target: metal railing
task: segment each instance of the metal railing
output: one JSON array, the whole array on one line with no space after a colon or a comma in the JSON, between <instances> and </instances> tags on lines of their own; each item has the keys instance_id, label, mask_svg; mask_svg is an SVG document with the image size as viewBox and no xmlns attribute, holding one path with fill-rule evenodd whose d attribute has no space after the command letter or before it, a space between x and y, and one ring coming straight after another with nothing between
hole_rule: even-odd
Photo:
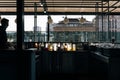
<instances>
[{"instance_id":1,"label":"metal railing","mask_svg":"<svg viewBox=\"0 0 120 80\"><path fill-rule=\"evenodd\" d=\"M107 38L107 32L84 32L86 31L80 32L82 31L78 32L80 31L72 32L68 31L64 32L60 32L50 31L49 42L111 42L112 38L112 34L109 40ZM32 31L28 31L24 32L24 42L48 42L47 39L47 33L45 32L41 32L39 31L34 34L34 32ZM16 40L17 36L16 38L16 32L7 32L8 40L8 42L16 42L17 38ZM115 36L115 42L120 43L120 39L119 35L120 37L120 32L116 32L114 38ZM104 36L101 36L102 35ZM35 36L37 37L34 37ZM35 38L37 39L34 39Z\"/></svg>"}]
</instances>

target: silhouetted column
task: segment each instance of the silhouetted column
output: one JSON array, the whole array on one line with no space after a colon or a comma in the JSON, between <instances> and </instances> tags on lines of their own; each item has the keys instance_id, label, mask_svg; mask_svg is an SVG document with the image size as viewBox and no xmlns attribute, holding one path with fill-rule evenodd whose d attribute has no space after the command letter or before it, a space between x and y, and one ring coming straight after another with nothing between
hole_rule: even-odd
<instances>
[{"instance_id":1,"label":"silhouetted column","mask_svg":"<svg viewBox=\"0 0 120 80\"><path fill-rule=\"evenodd\" d=\"M47 21L47 40L49 43L49 35L50 37L49 31L50 33L49 28L49 23Z\"/></svg>"},{"instance_id":2,"label":"silhouetted column","mask_svg":"<svg viewBox=\"0 0 120 80\"><path fill-rule=\"evenodd\" d=\"M17 0L17 50L21 51L23 49L24 35L24 0Z\"/></svg>"},{"instance_id":3,"label":"silhouetted column","mask_svg":"<svg viewBox=\"0 0 120 80\"><path fill-rule=\"evenodd\" d=\"M17 6L16 11L17 9L17 62L16 60L17 68L17 80L29 80L27 78L28 72L26 70L26 63L24 62L26 62L24 58L23 46L24 36L24 13L23 15L24 11L24 0L16 0L17 2L16 1Z\"/></svg>"},{"instance_id":4,"label":"silhouetted column","mask_svg":"<svg viewBox=\"0 0 120 80\"><path fill-rule=\"evenodd\" d=\"M101 39L103 42L103 31L104 33L103 28L103 0L102 1L102 35Z\"/></svg>"},{"instance_id":5,"label":"silhouetted column","mask_svg":"<svg viewBox=\"0 0 120 80\"><path fill-rule=\"evenodd\" d=\"M110 12L109 7L109 0L108 1L108 41L110 42L111 41L111 37L110 26L110 21L109 18L110 20L109 15Z\"/></svg>"},{"instance_id":6,"label":"silhouetted column","mask_svg":"<svg viewBox=\"0 0 120 80\"><path fill-rule=\"evenodd\" d=\"M37 28L37 5L38 4L34 3L34 42L37 42L37 34L36 36L37 32L36 34ZM39 36L38 35L38 37L39 37Z\"/></svg>"}]
</instances>

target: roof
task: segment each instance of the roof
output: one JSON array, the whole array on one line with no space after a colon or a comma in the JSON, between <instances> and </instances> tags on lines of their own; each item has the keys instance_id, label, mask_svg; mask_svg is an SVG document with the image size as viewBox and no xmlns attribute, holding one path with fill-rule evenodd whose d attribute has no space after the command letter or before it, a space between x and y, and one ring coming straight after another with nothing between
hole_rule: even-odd
<instances>
[{"instance_id":1,"label":"roof","mask_svg":"<svg viewBox=\"0 0 120 80\"><path fill-rule=\"evenodd\" d=\"M68 18L69 22L68 24L71 23L80 23L79 18ZM58 23L59 24L64 24L64 20L63 20ZM89 24L93 22L91 22L86 20L85 23L89 23Z\"/></svg>"},{"instance_id":2,"label":"roof","mask_svg":"<svg viewBox=\"0 0 120 80\"><path fill-rule=\"evenodd\" d=\"M47 11L47 13L70 13L74 14L75 13L80 13L78 14L83 13L102 13L100 12L108 13L109 11L110 15L112 13L116 13L120 14L119 11L120 13L120 1L118 0L24 0L24 12L29 12L27 13L34 12L35 10L35 5L37 8L37 12L40 13L44 13L44 11ZM0 0L0 12L16 12L16 1L18 0Z\"/></svg>"}]
</instances>

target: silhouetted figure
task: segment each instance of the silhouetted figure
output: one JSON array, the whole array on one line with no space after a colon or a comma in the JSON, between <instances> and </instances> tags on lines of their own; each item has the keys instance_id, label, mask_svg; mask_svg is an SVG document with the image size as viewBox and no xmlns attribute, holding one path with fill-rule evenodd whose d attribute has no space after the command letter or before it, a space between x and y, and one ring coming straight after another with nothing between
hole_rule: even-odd
<instances>
[{"instance_id":1,"label":"silhouetted figure","mask_svg":"<svg viewBox=\"0 0 120 80\"><path fill-rule=\"evenodd\" d=\"M4 18L1 20L0 33L0 49L8 49L7 41L7 37L6 28L7 28L9 24L9 20Z\"/></svg>"},{"instance_id":2,"label":"silhouetted figure","mask_svg":"<svg viewBox=\"0 0 120 80\"><path fill-rule=\"evenodd\" d=\"M115 41L115 37L112 37L112 42L114 45Z\"/></svg>"}]
</instances>

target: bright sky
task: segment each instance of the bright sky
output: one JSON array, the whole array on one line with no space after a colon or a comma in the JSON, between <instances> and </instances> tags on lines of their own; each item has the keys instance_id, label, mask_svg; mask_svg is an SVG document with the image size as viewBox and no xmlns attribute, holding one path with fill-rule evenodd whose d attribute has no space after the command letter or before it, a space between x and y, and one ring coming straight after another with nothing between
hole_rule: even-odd
<instances>
[{"instance_id":1,"label":"bright sky","mask_svg":"<svg viewBox=\"0 0 120 80\"><path fill-rule=\"evenodd\" d=\"M24 21L26 21L24 23L25 31L33 31L34 23L34 16L30 16L30 14L28 17L28 15L24 17ZM9 19L9 25L7 29L7 31L16 31L16 23L15 22L16 16L8 15L3 16L3 15L0 17ZM37 26L41 27L41 31L46 31L46 28L47 24L46 26L47 22L47 16L45 15L41 15L43 16L37 16ZM58 22L63 20L65 16L66 15L51 15L52 20L53 18L53 23L58 23ZM94 18L96 17L93 15L83 15L83 17L87 19L88 21L92 21L93 17ZM67 15L68 18L80 18L81 16L82 15Z\"/></svg>"}]
</instances>

